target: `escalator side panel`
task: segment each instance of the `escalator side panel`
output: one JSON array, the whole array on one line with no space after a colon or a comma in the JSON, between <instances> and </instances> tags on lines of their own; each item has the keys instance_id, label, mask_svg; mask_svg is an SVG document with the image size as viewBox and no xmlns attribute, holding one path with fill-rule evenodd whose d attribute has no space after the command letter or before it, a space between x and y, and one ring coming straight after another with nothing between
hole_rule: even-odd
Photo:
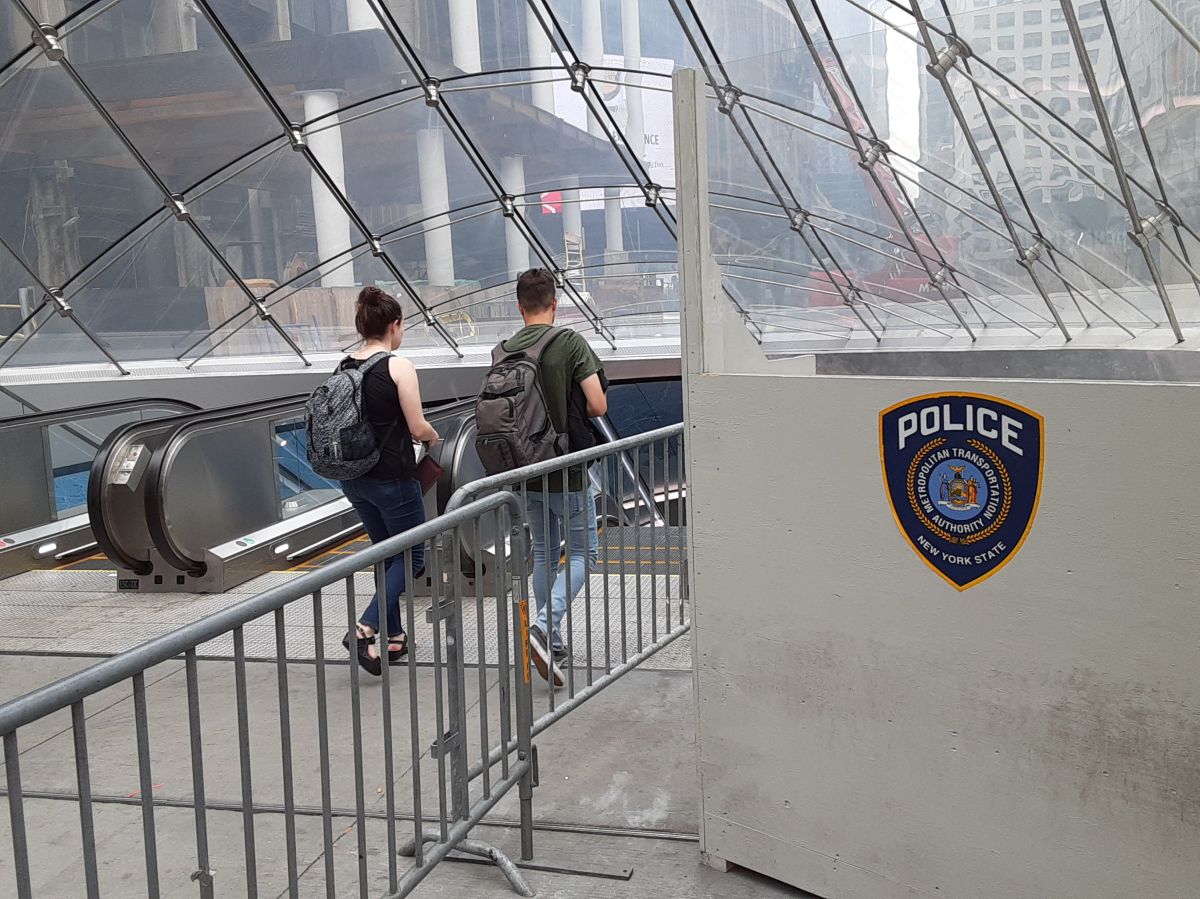
<instances>
[{"instance_id":1,"label":"escalator side panel","mask_svg":"<svg viewBox=\"0 0 1200 899\"><path fill-rule=\"evenodd\" d=\"M162 457L166 478L151 470L150 487L146 494L147 514L156 548L173 567L202 574L205 549L276 523L280 517L280 501L274 472L275 464L268 423L259 417L251 421L226 424L207 439L192 439L155 457ZM182 557L172 558L177 550ZM169 541L163 531L171 533Z\"/></svg>"},{"instance_id":2,"label":"escalator side panel","mask_svg":"<svg viewBox=\"0 0 1200 899\"><path fill-rule=\"evenodd\" d=\"M0 519L0 537L51 521L54 517L46 477L49 450L46 444L44 429L13 429L0 432L0 459L4 459L4 509Z\"/></svg>"}]
</instances>

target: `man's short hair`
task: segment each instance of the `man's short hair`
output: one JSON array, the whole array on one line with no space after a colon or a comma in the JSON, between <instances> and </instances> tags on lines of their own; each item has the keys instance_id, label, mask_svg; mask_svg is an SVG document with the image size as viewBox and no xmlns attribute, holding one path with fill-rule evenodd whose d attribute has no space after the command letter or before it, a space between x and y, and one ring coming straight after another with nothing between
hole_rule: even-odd
<instances>
[{"instance_id":1,"label":"man's short hair","mask_svg":"<svg viewBox=\"0 0 1200 899\"><path fill-rule=\"evenodd\" d=\"M525 314L536 314L550 309L555 297L555 279L551 272L543 268L536 268L525 271L518 277L516 291L519 307Z\"/></svg>"}]
</instances>

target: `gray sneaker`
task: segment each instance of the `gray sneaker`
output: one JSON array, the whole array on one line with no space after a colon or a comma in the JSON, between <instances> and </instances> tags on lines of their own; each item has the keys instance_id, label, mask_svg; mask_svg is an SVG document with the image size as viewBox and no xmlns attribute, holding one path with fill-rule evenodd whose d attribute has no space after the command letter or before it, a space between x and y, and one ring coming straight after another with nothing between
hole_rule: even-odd
<instances>
[{"instance_id":1,"label":"gray sneaker","mask_svg":"<svg viewBox=\"0 0 1200 899\"><path fill-rule=\"evenodd\" d=\"M552 682L555 687L561 687L565 684L561 671L548 650L546 640L540 629L535 626L531 626L528 631L531 660L542 678Z\"/></svg>"}]
</instances>

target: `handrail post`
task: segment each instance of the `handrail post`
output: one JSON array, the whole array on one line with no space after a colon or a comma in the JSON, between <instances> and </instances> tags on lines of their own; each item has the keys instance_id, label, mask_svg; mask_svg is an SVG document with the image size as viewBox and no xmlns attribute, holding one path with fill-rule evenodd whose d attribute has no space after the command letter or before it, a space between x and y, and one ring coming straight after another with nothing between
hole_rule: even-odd
<instances>
[{"instance_id":1,"label":"handrail post","mask_svg":"<svg viewBox=\"0 0 1200 899\"><path fill-rule=\"evenodd\" d=\"M529 619L528 580L526 566L528 548L526 544L527 536L521 515L515 515L510 533L511 544L514 550L512 554L512 632L519 644L516 648L513 667L518 761L529 760L529 766L521 777L518 787L520 809L521 861L531 861L533 857L533 823L532 800L537 774L536 758L532 744L532 728L533 722L531 664L528 637Z\"/></svg>"},{"instance_id":2,"label":"handrail post","mask_svg":"<svg viewBox=\"0 0 1200 899\"><path fill-rule=\"evenodd\" d=\"M435 609L433 614L440 614L444 619L448 690L447 696L448 714L451 730L444 738L451 764L451 807L454 820L461 821L469 817L471 807L468 776L465 674L464 670L465 656L462 645L463 622L462 607L464 595L461 567L460 528L456 526L452 532L444 532L438 536L439 550L435 556L448 567L449 596L440 609ZM438 569L433 576L440 577L443 573ZM480 670L479 677L485 676L485 671Z\"/></svg>"}]
</instances>

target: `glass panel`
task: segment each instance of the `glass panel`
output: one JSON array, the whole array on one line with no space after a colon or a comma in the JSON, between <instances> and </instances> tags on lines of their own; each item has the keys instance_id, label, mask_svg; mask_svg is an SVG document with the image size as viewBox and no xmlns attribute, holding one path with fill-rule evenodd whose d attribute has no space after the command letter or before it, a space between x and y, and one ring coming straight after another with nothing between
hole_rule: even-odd
<instances>
[{"instance_id":1,"label":"glass panel","mask_svg":"<svg viewBox=\"0 0 1200 899\"><path fill-rule=\"evenodd\" d=\"M1058 4L959 2L921 0L935 47L957 34L974 52L957 63L949 83L966 119L964 135L941 84L924 69L929 57L913 18L892 0L801 0L796 5L679 0L639 0L639 22L626 22L618 0L548 0L548 20L539 25L525 0L390 2L387 29L361 0L217 5L217 16L288 119L306 123L309 144L368 231L383 238L386 261L371 255L364 235L285 138L273 114L223 45L217 27L185 0L66 1L66 56L170 190L185 192L188 209L234 275L187 228L161 214L161 192L68 77L40 55L11 64L28 40L28 27L10 3L0 3L0 235L18 259L0 254L0 334L11 332L42 292L17 259L66 293L81 319L103 334L122 359L291 351L272 325L253 315L233 276L248 283L305 353L353 344L352 299L364 283L378 283L398 295L410 316L409 342L440 344L399 282L398 271L460 341L490 341L517 325L511 280L532 263L564 268L583 302L604 312L622 334L654 331L676 312L670 193L661 211L646 207L639 182L675 185L670 73L699 65L741 93L733 115L711 114L711 238L731 293L782 341L811 328L823 334L863 329L838 288L854 283L883 302L952 316L914 252L912 241L935 271L945 259L988 323L1010 317L1043 331L1051 311L1017 258L1044 233L1071 287L1038 260L1038 277L1072 327L1110 319L1145 328L1166 319L1149 268L1127 233L1132 226L1098 123L1108 116L1142 216L1156 215L1160 173L1168 202L1189 223L1200 214L1194 108L1200 57L1150 5L1133 0L1077 4L1085 54L1097 71L1102 109L1095 109ZM1178 239L1169 225L1154 251L1165 280L1196 319L1200 312L1186 267L1166 252ZM93 360L97 352L70 324L46 312L30 324L56 336L59 350ZM598 120L572 87L564 62L582 57L605 110ZM441 101L465 129L465 148L424 100L422 72L441 79ZM868 174L850 133L885 140L890 150ZM804 233L836 275L831 280L790 225L796 207L812 214ZM24 335L0 356L38 359L43 341ZM514 195L522 227L500 215L495 184ZM420 56L412 72L391 35L396 28ZM979 99L965 72L996 96ZM564 291L563 315L583 322ZM973 148L996 184L994 197Z\"/></svg>"},{"instance_id":2,"label":"glass panel","mask_svg":"<svg viewBox=\"0 0 1200 899\"><path fill-rule=\"evenodd\" d=\"M107 358L71 319L60 316L48 306L43 306L25 327L15 332L13 337L0 346L0 366L43 366L58 365L64 363L112 366Z\"/></svg>"},{"instance_id":3,"label":"glass panel","mask_svg":"<svg viewBox=\"0 0 1200 899\"><path fill-rule=\"evenodd\" d=\"M0 79L5 78L5 70L16 61L16 57L31 45L30 34L31 29L27 21L18 11L12 2L0 3Z\"/></svg>"},{"instance_id":4,"label":"glass panel","mask_svg":"<svg viewBox=\"0 0 1200 899\"><path fill-rule=\"evenodd\" d=\"M181 192L246 152L280 134L282 128L224 46L209 21L183 0L123 0L61 41L86 82L160 178L175 192ZM117 44L97 38L120 34ZM119 62L98 65L111 58Z\"/></svg>"},{"instance_id":5,"label":"glass panel","mask_svg":"<svg viewBox=\"0 0 1200 899\"><path fill-rule=\"evenodd\" d=\"M1125 61L1143 135L1148 139L1153 160L1165 184L1168 202L1187 224L1200 222L1200 140L1190 111L1200 91L1200 56L1157 11L1146 4L1117 0L1107 6L1114 21L1116 41ZM1160 259L1164 280L1173 285L1190 285L1190 276L1179 262L1164 253ZM1195 5L1174 2L1173 10L1195 33L1200 26ZM1185 286L1174 293L1195 310L1194 289ZM1184 238L1194 262L1197 258L1195 240ZM1091 114L1090 105L1084 106L1079 114ZM1155 191L1158 185L1151 180L1146 186ZM1118 132L1123 139L1128 126Z\"/></svg>"},{"instance_id":6,"label":"glass panel","mask_svg":"<svg viewBox=\"0 0 1200 899\"><path fill-rule=\"evenodd\" d=\"M307 435L305 419L300 416L279 420L273 423L274 452L280 501L280 517L285 519L341 497L342 493L338 485L315 474L307 461Z\"/></svg>"},{"instance_id":7,"label":"glass panel","mask_svg":"<svg viewBox=\"0 0 1200 899\"><path fill-rule=\"evenodd\" d=\"M548 0L559 26L565 32L577 55L586 63L594 67L614 66L614 61L605 57L619 56L623 67L637 58L632 51L626 59L625 36L631 31L622 20L622 6L616 2L597 2L593 0ZM696 60L668 0L639 0L640 65L630 67L658 73L661 61L672 61L676 67L695 67ZM740 55L763 51L761 45ZM598 18L600 27L598 33L595 27Z\"/></svg>"},{"instance_id":8,"label":"glass panel","mask_svg":"<svg viewBox=\"0 0 1200 899\"><path fill-rule=\"evenodd\" d=\"M26 68L0 88L0 195L3 199L3 213L0 217L0 238L49 285L59 287L102 254L164 203L161 192L138 166L111 129L60 67L39 63Z\"/></svg>"},{"instance_id":9,"label":"glass panel","mask_svg":"<svg viewBox=\"0 0 1200 899\"><path fill-rule=\"evenodd\" d=\"M400 28L417 49L423 64L434 77L452 77L457 74L516 68L527 68L531 65L526 36L526 3L522 0L497 0L475 4L476 27L461 29L460 34L471 34L475 41L460 40L457 45L453 39L451 19L455 12L445 0L383 0Z\"/></svg>"},{"instance_id":10,"label":"glass panel","mask_svg":"<svg viewBox=\"0 0 1200 899\"><path fill-rule=\"evenodd\" d=\"M35 281L17 260L0 245L0 342L19 331L26 332L31 328L27 323L23 328L22 323L42 301L42 291ZM5 353L5 348L0 345L0 354ZM20 334L13 338L20 341Z\"/></svg>"},{"instance_id":11,"label":"glass panel","mask_svg":"<svg viewBox=\"0 0 1200 899\"><path fill-rule=\"evenodd\" d=\"M86 511L87 499L86 495L91 465L98 450L109 435L120 426L137 421L163 418L178 414L180 410L175 407L149 406L145 408L80 418L76 421L48 426L47 432L53 476L56 518L63 519Z\"/></svg>"},{"instance_id":12,"label":"glass panel","mask_svg":"<svg viewBox=\"0 0 1200 899\"><path fill-rule=\"evenodd\" d=\"M438 112L426 106L420 94L396 105L396 99L364 105L364 116L346 122L340 127L344 152L347 190L352 203L375 233L386 235L410 223L455 210L486 204L498 209L495 195L454 137L443 126ZM467 94L455 94L453 104L460 117L468 105Z\"/></svg>"},{"instance_id":13,"label":"glass panel","mask_svg":"<svg viewBox=\"0 0 1200 899\"><path fill-rule=\"evenodd\" d=\"M302 154L283 144L271 151L248 158L249 165L235 168L232 177L222 176L214 187L203 183L197 196L188 203L193 216L239 274L269 290L286 283L312 269L323 267L329 286L353 286L358 283L352 267L334 274L326 263L365 243L366 237L356 227ZM314 154L327 163L329 156L324 145L314 145Z\"/></svg>"},{"instance_id":14,"label":"glass panel","mask_svg":"<svg viewBox=\"0 0 1200 899\"><path fill-rule=\"evenodd\" d=\"M320 116L320 101L307 98L310 92L335 92L341 109L351 108L371 99L403 90L415 90L419 82L364 0L353 3L356 18L347 31L345 13L339 15L338 4L326 1L263 6L224 4L217 9L219 20L248 59L252 67L292 122L304 123ZM276 9L291 7L293 21L279 24ZM304 21L297 21L297 14L307 10Z\"/></svg>"},{"instance_id":15,"label":"glass panel","mask_svg":"<svg viewBox=\"0 0 1200 899\"><path fill-rule=\"evenodd\" d=\"M104 338L118 358L127 360L177 358L200 337L246 306L248 300L229 274L189 226L165 214L151 227L144 228L119 247L105 266L99 268L67 297L81 319ZM226 231L220 248L244 270L242 252L249 254L246 245L238 245ZM259 282L250 282L257 290Z\"/></svg>"},{"instance_id":16,"label":"glass panel","mask_svg":"<svg viewBox=\"0 0 1200 899\"><path fill-rule=\"evenodd\" d=\"M1064 272L1071 281L1090 293L1094 289L1102 292L1101 307L1129 324L1151 324L1135 312L1105 285L1125 295L1138 296L1152 290L1148 268L1140 252L1127 236L1131 225L1124 204L1112 195L1119 189L1114 172L1087 144L1064 130L1049 112L1022 101L1024 96L1009 85L992 83L988 85L1009 107L1028 106L1028 125L1015 121L999 102L987 98L987 109L995 116L1003 150L1017 174L1017 184L1010 182L1001 190L1008 209L1021 226L1023 240L1033 241L1033 221L1065 258ZM998 241L976 228L969 250L972 259L1017 279L1020 271L1008 240ZM1061 91L1043 90L1034 95L1052 110L1058 101L1068 101ZM1051 273L1041 268L1038 275L1049 291L1063 291L1066 287ZM1031 220L1019 203L1018 185L1033 215ZM999 159L997 146L988 134L987 143L993 158ZM968 95L961 81L955 81L955 91L961 97ZM1087 178L1085 171L1096 175L1107 191ZM1040 155L1029 154L1033 147L1039 148Z\"/></svg>"}]
</instances>

